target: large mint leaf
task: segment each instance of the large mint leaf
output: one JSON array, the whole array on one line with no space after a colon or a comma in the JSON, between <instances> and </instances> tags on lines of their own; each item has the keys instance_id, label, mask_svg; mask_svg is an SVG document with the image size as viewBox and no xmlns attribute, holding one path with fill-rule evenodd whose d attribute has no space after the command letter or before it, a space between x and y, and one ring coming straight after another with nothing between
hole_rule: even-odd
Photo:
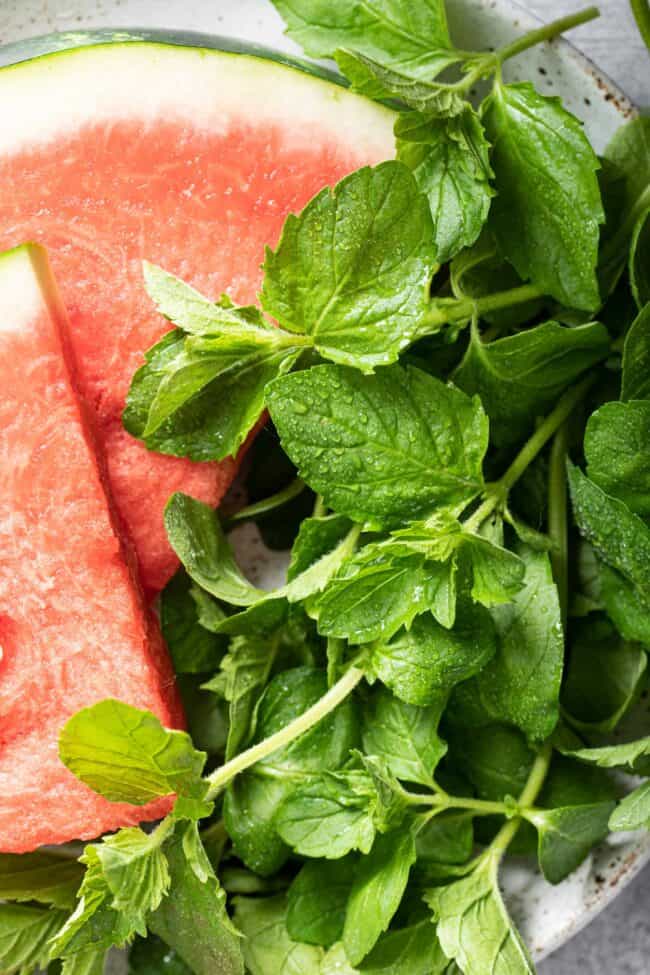
<instances>
[{"instance_id":1,"label":"large mint leaf","mask_svg":"<svg viewBox=\"0 0 650 975\"><path fill-rule=\"evenodd\" d=\"M205 753L195 750L189 735L183 732L166 730L153 714L113 699L108 699L78 712L67 722L60 735L59 750L62 761L77 777L96 792L113 802L126 802L136 805L144 805L157 798L175 793L188 796L203 792L201 777L206 758Z\"/></svg>"},{"instance_id":2,"label":"large mint leaf","mask_svg":"<svg viewBox=\"0 0 650 975\"><path fill-rule=\"evenodd\" d=\"M362 859L358 867L348 903L343 935L343 941L348 959L354 965L362 961L375 945L382 933L386 930L402 899L408 882L410 869L416 858L415 843L411 829L405 828L378 836L370 853Z\"/></svg>"},{"instance_id":3,"label":"large mint leaf","mask_svg":"<svg viewBox=\"0 0 650 975\"><path fill-rule=\"evenodd\" d=\"M470 603L463 605L453 629L445 629L429 614L417 618L409 630L400 631L389 643L372 646L370 666L378 678L406 703L418 706L428 706L437 702L449 692L454 685L476 674L496 652L496 636L490 614L484 608Z\"/></svg>"},{"instance_id":4,"label":"large mint leaf","mask_svg":"<svg viewBox=\"0 0 650 975\"><path fill-rule=\"evenodd\" d=\"M352 48L374 58L387 67L404 73L411 77L429 79L458 57L453 50L449 35L444 0L424 0L416 5L403 3L398 0L293 0L274 0L275 5L288 25L287 34L310 55L316 57L331 56L340 48Z\"/></svg>"},{"instance_id":5,"label":"large mint leaf","mask_svg":"<svg viewBox=\"0 0 650 975\"><path fill-rule=\"evenodd\" d=\"M554 884L559 883L572 873L584 860L592 848L604 839L609 831L608 823L616 803L607 801L596 803L543 810L530 811L526 818L536 827L538 834L538 860L545 879Z\"/></svg>"},{"instance_id":6,"label":"large mint leaf","mask_svg":"<svg viewBox=\"0 0 650 975\"><path fill-rule=\"evenodd\" d=\"M438 261L443 264L464 247L470 246L478 237L487 218L493 193L489 182L492 175L489 159L489 148L481 122L471 106L466 103L461 112L451 117L439 116L430 117L412 112L400 116L396 123L397 157L412 169L420 188L426 195L431 208Z\"/></svg>"},{"instance_id":7,"label":"large mint leaf","mask_svg":"<svg viewBox=\"0 0 650 975\"><path fill-rule=\"evenodd\" d=\"M442 950L433 926L429 920L424 920L390 931L381 937L374 948L361 964L358 970L364 975L446 975L453 975L449 968L449 961Z\"/></svg>"},{"instance_id":8,"label":"large mint leaf","mask_svg":"<svg viewBox=\"0 0 650 975\"><path fill-rule=\"evenodd\" d=\"M650 205L650 120L646 116L633 119L619 127L604 153L606 166L604 173L611 171L611 179L617 184L612 208L608 206L606 236L602 250L600 274L605 293L610 293L624 268L628 253L628 245L636 222Z\"/></svg>"},{"instance_id":9,"label":"large mint leaf","mask_svg":"<svg viewBox=\"0 0 650 975\"><path fill-rule=\"evenodd\" d=\"M650 402L644 401L606 403L590 416L585 433L584 446L588 477L608 494L625 502L631 511L643 518L650 518Z\"/></svg>"},{"instance_id":10,"label":"large mint leaf","mask_svg":"<svg viewBox=\"0 0 650 975\"><path fill-rule=\"evenodd\" d=\"M428 206L408 168L398 161L390 161L373 168L364 168L343 179L334 189L324 188L298 216L289 215L276 251L267 249L261 301L265 310L291 331L308 334L321 356L370 372L377 366L394 362L415 334L429 305L429 285L435 262L432 222Z\"/></svg>"},{"instance_id":11,"label":"large mint leaf","mask_svg":"<svg viewBox=\"0 0 650 975\"><path fill-rule=\"evenodd\" d=\"M317 618L319 631L324 635L347 639L350 643L359 644L378 639L389 639L404 625L409 626L415 617L436 605L441 594L453 587L452 568L435 564L425 565L422 555L392 556L389 548L371 545L363 549L345 563L315 603L313 611Z\"/></svg>"},{"instance_id":12,"label":"large mint leaf","mask_svg":"<svg viewBox=\"0 0 650 975\"><path fill-rule=\"evenodd\" d=\"M438 726L445 704L444 698L427 707L416 707L400 700L384 687L379 686L374 689L365 706L362 736L364 748L368 754L379 756L386 764L393 775L400 779L434 788L434 771L448 749L439 736Z\"/></svg>"},{"instance_id":13,"label":"large mint leaf","mask_svg":"<svg viewBox=\"0 0 650 975\"><path fill-rule=\"evenodd\" d=\"M526 566L524 587L514 595L511 602L493 609L492 614L497 633L497 653L476 679L483 705L494 720L515 724L531 739L543 740L551 734L559 717L559 696L564 660L564 641L559 600L547 554L533 551L522 545L517 549Z\"/></svg>"},{"instance_id":14,"label":"large mint leaf","mask_svg":"<svg viewBox=\"0 0 650 975\"><path fill-rule=\"evenodd\" d=\"M329 947L339 940L342 935L347 901L353 881L357 863L354 857L335 861L310 861L305 864L295 878L288 890L287 929L291 937L297 941Z\"/></svg>"},{"instance_id":15,"label":"large mint leaf","mask_svg":"<svg viewBox=\"0 0 650 975\"><path fill-rule=\"evenodd\" d=\"M349 770L336 773L326 772L293 789L281 805L275 817L275 827L284 841L302 856L331 859L339 859L354 849L368 854L375 836L374 812L376 803L376 792L371 779L364 771Z\"/></svg>"},{"instance_id":16,"label":"large mint leaf","mask_svg":"<svg viewBox=\"0 0 650 975\"><path fill-rule=\"evenodd\" d=\"M650 601L650 530L640 518L632 512L624 502L610 496L574 466L569 465L569 482L575 519L582 534L591 544L601 559L624 576L633 586L643 600Z\"/></svg>"},{"instance_id":17,"label":"large mint leaf","mask_svg":"<svg viewBox=\"0 0 650 975\"><path fill-rule=\"evenodd\" d=\"M534 969L526 949L506 910L498 886L498 859L496 855L487 855L471 874L446 886L430 890L425 897L437 921L437 934L443 950L448 958L455 960L465 975L534 975Z\"/></svg>"},{"instance_id":18,"label":"large mint leaf","mask_svg":"<svg viewBox=\"0 0 650 975\"><path fill-rule=\"evenodd\" d=\"M564 109L558 99L541 96L530 83L506 85L498 83L484 105L483 116L487 137L494 147L491 158L497 193L490 212L490 226L502 251L524 279L529 279L543 291L568 306L591 311L600 305L600 296L595 271L597 260L600 224L604 217L597 178L598 160L583 131L581 123Z\"/></svg>"},{"instance_id":19,"label":"large mint leaf","mask_svg":"<svg viewBox=\"0 0 650 975\"><path fill-rule=\"evenodd\" d=\"M427 514L440 505L462 510L481 490L483 483L481 467L488 440L488 422L479 402L415 368L395 366L368 377L340 366L324 365L274 381L268 389L268 404L284 447L306 481L324 496L326 503L340 513L376 527L390 527Z\"/></svg>"},{"instance_id":20,"label":"large mint leaf","mask_svg":"<svg viewBox=\"0 0 650 975\"><path fill-rule=\"evenodd\" d=\"M469 395L478 394L490 420L491 437L497 445L516 443L530 431L536 418L547 413L564 389L581 374L606 356L610 345L607 329L597 322L570 329L552 321L487 344L482 340L477 326L472 328L471 340L462 363L454 374L454 382Z\"/></svg>"},{"instance_id":21,"label":"large mint leaf","mask_svg":"<svg viewBox=\"0 0 650 975\"><path fill-rule=\"evenodd\" d=\"M209 607L211 614L211 625L219 622L221 616L226 617L215 602L203 604L203 592L192 581L183 570L179 570L166 586L161 595L160 614L162 631L177 674L204 673L214 670L228 645L225 638L214 633L201 624L202 611Z\"/></svg>"},{"instance_id":22,"label":"large mint leaf","mask_svg":"<svg viewBox=\"0 0 650 975\"><path fill-rule=\"evenodd\" d=\"M570 651L562 694L563 709L575 726L590 732L612 732L635 702L647 669L647 655L640 645L623 641L607 620L599 617L592 618L582 621L576 632Z\"/></svg>"}]
</instances>

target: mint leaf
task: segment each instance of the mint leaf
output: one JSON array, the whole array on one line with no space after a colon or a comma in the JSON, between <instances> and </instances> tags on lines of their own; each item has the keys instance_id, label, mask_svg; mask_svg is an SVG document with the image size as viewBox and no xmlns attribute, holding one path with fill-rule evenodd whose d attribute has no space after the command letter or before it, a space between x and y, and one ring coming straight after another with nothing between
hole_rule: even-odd
<instances>
[{"instance_id":1,"label":"mint leaf","mask_svg":"<svg viewBox=\"0 0 650 975\"><path fill-rule=\"evenodd\" d=\"M61 759L68 769L93 790L113 802L126 802L136 805L145 805L154 799L174 793L191 796L203 790L201 776L206 758L205 754L194 749L190 737L183 732L166 730L154 715L113 699L108 699L78 712L67 722L60 735L59 748Z\"/></svg>"},{"instance_id":2,"label":"mint leaf","mask_svg":"<svg viewBox=\"0 0 650 975\"><path fill-rule=\"evenodd\" d=\"M373 168L362 168L341 181L334 189L324 188L298 216L288 216L276 251L267 248L264 280L260 298L264 309L286 329L310 336L317 351L324 357L371 373L375 367L394 362L416 332L428 307L430 281L435 263L432 224L428 206L407 166L392 160Z\"/></svg>"},{"instance_id":3,"label":"mint leaf","mask_svg":"<svg viewBox=\"0 0 650 975\"><path fill-rule=\"evenodd\" d=\"M149 449L199 460L221 459L236 453L262 412L264 405L264 387L267 382L291 368L305 343L269 324L255 307L235 307L225 296L217 304L209 301L188 285L159 268L145 263L145 282L161 312L181 328L166 335L145 354L145 363L133 377L123 418L125 427L131 434L144 440Z\"/></svg>"},{"instance_id":4,"label":"mint leaf","mask_svg":"<svg viewBox=\"0 0 650 975\"><path fill-rule=\"evenodd\" d=\"M222 660L220 673L211 681L203 686L207 689L221 692L229 704L229 725L226 752L226 761L237 754L245 744L249 736L255 706L263 689L267 684L279 648L280 634L278 633L271 637L236 637L232 640L230 651Z\"/></svg>"},{"instance_id":5,"label":"mint leaf","mask_svg":"<svg viewBox=\"0 0 650 975\"><path fill-rule=\"evenodd\" d=\"M407 7L394 0L373 0L372 4L357 0L290 0L274 0L274 4L288 25L287 34L312 57L332 56L339 48L352 48L378 60L387 67L406 73L411 77L428 79L438 73L452 60L457 59L450 40L443 0L427 0L415 7Z\"/></svg>"},{"instance_id":6,"label":"mint leaf","mask_svg":"<svg viewBox=\"0 0 650 975\"><path fill-rule=\"evenodd\" d=\"M337 512L374 527L398 527L403 520L421 517L444 505L461 511L483 488L481 465L487 446L488 424L479 402L417 369L395 366L368 377L342 367L326 365L279 379L268 388L268 404L283 445L303 477Z\"/></svg>"},{"instance_id":7,"label":"mint leaf","mask_svg":"<svg viewBox=\"0 0 650 975\"><path fill-rule=\"evenodd\" d=\"M447 747L438 734L438 725L446 702L443 698L428 707L417 707L404 703L382 686L378 686L372 693L365 706L362 736L364 748L368 754L379 756L396 778L435 788L434 773L437 766L446 753Z\"/></svg>"},{"instance_id":8,"label":"mint leaf","mask_svg":"<svg viewBox=\"0 0 650 975\"><path fill-rule=\"evenodd\" d=\"M291 938L297 941L329 947L339 940L342 935L347 902L356 869L357 860L353 857L333 862L308 862L302 867L289 888L286 921L287 929Z\"/></svg>"},{"instance_id":9,"label":"mint leaf","mask_svg":"<svg viewBox=\"0 0 650 975\"><path fill-rule=\"evenodd\" d=\"M401 68L387 67L379 61L360 52L347 49L340 49L334 52L334 57L340 70L349 80L353 89L368 98L379 100L395 98L412 108L435 115L446 116L456 115L463 111L467 102L449 86L433 83L421 78L416 80ZM459 59L449 52L449 63Z\"/></svg>"},{"instance_id":10,"label":"mint leaf","mask_svg":"<svg viewBox=\"0 0 650 975\"><path fill-rule=\"evenodd\" d=\"M235 912L234 917L236 925L243 935L242 947L247 971L252 975L278 975L279 971L286 975L321 975L320 963L324 953L320 947L293 941L287 931L286 922L287 903L284 894L268 898L255 898L235 897L234 902Z\"/></svg>"},{"instance_id":11,"label":"mint leaf","mask_svg":"<svg viewBox=\"0 0 650 975\"><path fill-rule=\"evenodd\" d=\"M631 289L640 312L650 300L650 243L650 209L647 209L637 222L632 238L629 262L629 270ZM650 201L650 192L648 196Z\"/></svg>"},{"instance_id":12,"label":"mint leaf","mask_svg":"<svg viewBox=\"0 0 650 975\"><path fill-rule=\"evenodd\" d=\"M293 789L279 808L274 821L276 829L284 842L300 855L314 858L339 859L355 849L368 854L375 836L374 814L377 797L371 778L364 772L355 770L337 772L326 772Z\"/></svg>"},{"instance_id":13,"label":"mint leaf","mask_svg":"<svg viewBox=\"0 0 650 975\"><path fill-rule=\"evenodd\" d=\"M524 584L525 565L519 556L486 538L474 533L464 532L459 538L462 546L461 553L471 572L472 582L470 593L473 600L487 607L508 603L516 596Z\"/></svg>"},{"instance_id":14,"label":"mint leaf","mask_svg":"<svg viewBox=\"0 0 650 975\"><path fill-rule=\"evenodd\" d=\"M630 328L625 338L622 367L622 386L621 399L626 401L646 399L650 398L650 302L640 312Z\"/></svg>"},{"instance_id":15,"label":"mint leaf","mask_svg":"<svg viewBox=\"0 0 650 975\"><path fill-rule=\"evenodd\" d=\"M606 403L590 416L585 432L584 447L588 477L609 495L623 501L631 511L643 518L650 518L650 401L622 402Z\"/></svg>"},{"instance_id":16,"label":"mint leaf","mask_svg":"<svg viewBox=\"0 0 650 975\"><path fill-rule=\"evenodd\" d=\"M75 861L45 852L18 854L0 854L0 899L19 902L34 901L62 909L74 907L76 894L83 877L83 868Z\"/></svg>"},{"instance_id":17,"label":"mint leaf","mask_svg":"<svg viewBox=\"0 0 650 975\"><path fill-rule=\"evenodd\" d=\"M358 644L391 637L404 625L409 626L415 617L437 604L442 589L445 593L452 586L451 569L445 566L425 565L423 556L392 557L390 548L379 545L368 545L343 564L339 571L316 601L312 609L317 618L319 631L322 635L348 639L351 643ZM455 597L452 604L455 612Z\"/></svg>"},{"instance_id":18,"label":"mint leaf","mask_svg":"<svg viewBox=\"0 0 650 975\"><path fill-rule=\"evenodd\" d=\"M519 730L502 725L492 724L481 728L478 734L474 728L467 726L459 727L452 725L448 731L451 763L464 774L481 798L501 801L507 796L519 796L524 789L535 755ZM451 720L454 714L455 702L453 698L448 713Z\"/></svg>"},{"instance_id":19,"label":"mint leaf","mask_svg":"<svg viewBox=\"0 0 650 975\"><path fill-rule=\"evenodd\" d=\"M489 146L479 117L468 103L452 117L441 116L432 117L412 112L399 116L395 126L397 157L413 171L420 189L427 196L432 214L438 262L445 263L464 247L470 246L478 237L487 218L493 193L489 182L492 175L489 158Z\"/></svg>"},{"instance_id":20,"label":"mint leaf","mask_svg":"<svg viewBox=\"0 0 650 975\"><path fill-rule=\"evenodd\" d=\"M416 858L415 843L411 830L407 828L378 836L369 854L360 861L348 903L343 934L343 942L348 959L354 966L362 961L375 945L381 935L387 928L401 901L408 882L410 869Z\"/></svg>"},{"instance_id":21,"label":"mint leaf","mask_svg":"<svg viewBox=\"0 0 650 975\"><path fill-rule=\"evenodd\" d=\"M590 748L566 749L562 747L562 753L580 761L596 765L600 767L609 769L614 768L632 772L636 771L635 766L643 759L650 756L650 736L629 743Z\"/></svg>"},{"instance_id":22,"label":"mint leaf","mask_svg":"<svg viewBox=\"0 0 650 975\"><path fill-rule=\"evenodd\" d=\"M205 628L200 621L202 593L182 569L174 575L161 594L160 616L163 635L174 664L174 669L177 674L192 673L203 673L214 670L226 647L226 641ZM225 618L225 614L217 608L217 604L213 604L212 621L215 615Z\"/></svg>"},{"instance_id":23,"label":"mint leaf","mask_svg":"<svg viewBox=\"0 0 650 975\"><path fill-rule=\"evenodd\" d=\"M646 781L621 801L610 818L609 828L614 831L626 831L644 828L650 830L650 781Z\"/></svg>"},{"instance_id":24,"label":"mint leaf","mask_svg":"<svg viewBox=\"0 0 650 975\"><path fill-rule=\"evenodd\" d=\"M526 949L507 912L498 887L498 856L489 853L469 875L446 886L430 890L425 897L437 921L437 934L443 950L448 958L455 960L465 975L533 975L534 969Z\"/></svg>"},{"instance_id":25,"label":"mint leaf","mask_svg":"<svg viewBox=\"0 0 650 975\"><path fill-rule=\"evenodd\" d=\"M638 595L645 601L650 600L650 530L638 516L631 512L625 503L610 496L590 480L576 467L569 465L568 473L574 516L581 533L591 544L602 560L622 574L633 586Z\"/></svg>"},{"instance_id":26,"label":"mint leaf","mask_svg":"<svg viewBox=\"0 0 650 975\"><path fill-rule=\"evenodd\" d=\"M627 643L617 635L607 620L600 617L583 622L578 628L571 648L563 687L562 700L564 711L575 727L588 731L611 732L631 707L640 691L647 667L647 655L638 644Z\"/></svg>"},{"instance_id":27,"label":"mint leaf","mask_svg":"<svg viewBox=\"0 0 650 975\"><path fill-rule=\"evenodd\" d=\"M143 260L143 275L147 292L156 305L159 312L184 332L196 335L236 334L240 338L255 334L260 329L272 330L270 324L264 320L257 308L253 306L236 306L225 294L216 302L211 301L181 279L150 262Z\"/></svg>"},{"instance_id":28,"label":"mint leaf","mask_svg":"<svg viewBox=\"0 0 650 975\"><path fill-rule=\"evenodd\" d=\"M144 916L147 906L131 905L129 910L114 908L114 894L108 884L98 852L99 844L86 846L80 861L86 865L86 871L79 892L79 900L76 909L59 929L52 943L52 956L65 958L92 951L107 950L113 946L124 947L136 933L147 934Z\"/></svg>"},{"instance_id":29,"label":"mint leaf","mask_svg":"<svg viewBox=\"0 0 650 975\"><path fill-rule=\"evenodd\" d=\"M218 516L211 507L182 493L175 493L170 497L165 510L165 526L170 543L189 575L200 587L219 599L236 606L247 606L267 596L266 592L255 588L244 578L236 563L231 549L221 527Z\"/></svg>"},{"instance_id":30,"label":"mint leaf","mask_svg":"<svg viewBox=\"0 0 650 975\"><path fill-rule=\"evenodd\" d=\"M381 937L371 952L359 966L359 971L364 975L444 975L449 966L449 961L442 951L432 923L428 919L387 933Z\"/></svg>"},{"instance_id":31,"label":"mint leaf","mask_svg":"<svg viewBox=\"0 0 650 975\"><path fill-rule=\"evenodd\" d=\"M610 215L608 209L608 223L613 225L607 236L601 255L601 277L605 277L606 291L611 290L624 266L628 255L628 246L636 221L650 205L650 122L645 116L631 120L619 127L604 153L605 161L614 172L618 183L615 204Z\"/></svg>"},{"instance_id":32,"label":"mint leaf","mask_svg":"<svg viewBox=\"0 0 650 975\"><path fill-rule=\"evenodd\" d=\"M532 428L536 417L546 414L566 387L585 371L607 356L610 343L607 331L603 325L594 322L571 329L550 321L516 334L485 344L476 325L472 327L471 340L462 362L454 374L454 382L469 395L478 394L490 420L491 437L497 445L513 444L523 438Z\"/></svg>"},{"instance_id":33,"label":"mint leaf","mask_svg":"<svg viewBox=\"0 0 650 975\"><path fill-rule=\"evenodd\" d=\"M228 334L205 338L189 337L179 330L169 333L145 354L145 364L134 374L123 416L124 426L131 434L143 440L149 449L177 456L186 456L199 461L220 459L235 455L264 409L264 386L271 380L289 370L295 363L304 343L280 330L246 327L244 335Z\"/></svg>"},{"instance_id":34,"label":"mint leaf","mask_svg":"<svg viewBox=\"0 0 650 975\"><path fill-rule=\"evenodd\" d=\"M524 586L508 604L495 607L492 612L498 638L497 653L476 679L483 705L494 720L515 724L531 739L544 740L552 733L559 716L559 697L564 661L564 642L559 601L548 556L520 545L517 551L526 566Z\"/></svg>"},{"instance_id":35,"label":"mint leaf","mask_svg":"<svg viewBox=\"0 0 650 975\"><path fill-rule=\"evenodd\" d=\"M64 923L66 916L64 912L45 908L11 904L0 904L0 969L4 975L30 975L38 969L45 968L50 958L50 940Z\"/></svg>"},{"instance_id":36,"label":"mint leaf","mask_svg":"<svg viewBox=\"0 0 650 975\"><path fill-rule=\"evenodd\" d=\"M585 805L545 810L537 810L525 813L526 817L538 830L538 860L545 879L553 884L559 883L572 873L584 860L592 848L604 839L609 832L608 823L615 806L615 802L602 802Z\"/></svg>"},{"instance_id":37,"label":"mint leaf","mask_svg":"<svg viewBox=\"0 0 650 975\"><path fill-rule=\"evenodd\" d=\"M287 575L289 582L294 580L331 552L343 541L350 531L352 524L349 519L336 515L307 518L302 521L291 552L291 559Z\"/></svg>"},{"instance_id":38,"label":"mint leaf","mask_svg":"<svg viewBox=\"0 0 650 975\"><path fill-rule=\"evenodd\" d=\"M347 700L311 730L290 744L269 755L235 780L226 793L224 804L224 819L236 852L249 868L263 875L270 875L280 868L288 856L288 849L275 830L274 818L283 801L305 783L306 779L321 772L340 768L357 742L357 730L352 701ZM328 688L324 672L304 667L279 673L268 685L258 705L256 729L252 745L277 732L321 698Z\"/></svg>"},{"instance_id":39,"label":"mint leaf","mask_svg":"<svg viewBox=\"0 0 650 975\"><path fill-rule=\"evenodd\" d=\"M170 830L161 825L149 835L138 828L124 828L94 847L96 856L101 865L106 882L113 896L112 907L118 911L135 915L140 914L143 919L138 931L143 937L146 933L146 917L149 912L156 910L169 891L170 879L167 859L161 847Z\"/></svg>"},{"instance_id":40,"label":"mint leaf","mask_svg":"<svg viewBox=\"0 0 650 975\"><path fill-rule=\"evenodd\" d=\"M416 847L419 866L426 868L427 863L449 865L458 865L466 863L471 856L474 846L473 812L468 811L452 811L439 813L419 830L416 837Z\"/></svg>"},{"instance_id":41,"label":"mint leaf","mask_svg":"<svg viewBox=\"0 0 650 975\"><path fill-rule=\"evenodd\" d=\"M95 950L91 948L87 950L66 958L62 962L61 975L103 975L107 961L108 955L103 949Z\"/></svg>"},{"instance_id":42,"label":"mint leaf","mask_svg":"<svg viewBox=\"0 0 650 975\"><path fill-rule=\"evenodd\" d=\"M598 253L599 225L604 219L597 178L598 160L584 133L581 123L563 108L559 99L540 96L530 83L506 85L497 82L482 111L486 134L493 147L491 159L497 193L490 211L490 225L500 249L524 279L530 279L543 291L568 306L591 311L600 305L600 296L595 271Z\"/></svg>"},{"instance_id":43,"label":"mint leaf","mask_svg":"<svg viewBox=\"0 0 650 975\"><path fill-rule=\"evenodd\" d=\"M196 867L187 857L188 844L186 838L187 834L196 834L195 824L186 824L185 833L179 829L165 847L173 895L164 899L158 909L148 919L149 928L173 949L196 975L244 975L244 964L242 958L242 940L229 918L225 906L226 897L204 854L203 858L204 880L198 877Z\"/></svg>"},{"instance_id":44,"label":"mint leaf","mask_svg":"<svg viewBox=\"0 0 650 975\"><path fill-rule=\"evenodd\" d=\"M494 626L488 612L479 606L465 604L453 628L445 629L431 616L427 615L416 618L409 630L401 631L391 642L371 648L370 665L374 674L404 702L418 706L428 706L440 701L454 685L476 674L496 652L496 643Z\"/></svg>"}]
</instances>

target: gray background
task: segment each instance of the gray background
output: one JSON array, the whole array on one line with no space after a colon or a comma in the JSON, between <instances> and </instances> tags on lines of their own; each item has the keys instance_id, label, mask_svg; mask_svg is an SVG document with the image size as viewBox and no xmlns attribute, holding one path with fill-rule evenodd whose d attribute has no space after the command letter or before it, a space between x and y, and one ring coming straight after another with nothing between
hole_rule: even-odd
<instances>
[{"instance_id":1,"label":"gray background","mask_svg":"<svg viewBox=\"0 0 650 975\"><path fill-rule=\"evenodd\" d=\"M538 967L540 975L650 975L650 866L591 925ZM627 0L600 0L601 18L572 32L571 40L611 77L636 104L650 108L650 59L636 29ZM0 44L56 29L69 29L90 24L94 13L106 13L106 8L119 8L122 0L85 0L83 19L78 16L80 5L77 0L0 0ZM546 21L586 6L595 0L519 0ZM214 30L219 31L219 13L239 0L187 0L187 22L176 25L191 27L200 7L205 17L205 6L214 12ZM160 10L160 23L168 23L171 0L150 0L152 9Z\"/></svg>"}]
</instances>

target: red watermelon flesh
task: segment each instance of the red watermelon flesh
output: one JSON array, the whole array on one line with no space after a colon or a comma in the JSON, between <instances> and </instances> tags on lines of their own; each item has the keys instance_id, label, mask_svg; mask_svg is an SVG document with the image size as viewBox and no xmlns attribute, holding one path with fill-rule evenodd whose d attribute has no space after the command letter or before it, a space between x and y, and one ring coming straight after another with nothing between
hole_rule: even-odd
<instances>
[{"instance_id":1,"label":"red watermelon flesh","mask_svg":"<svg viewBox=\"0 0 650 975\"><path fill-rule=\"evenodd\" d=\"M300 210L322 186L367 163L375 163L393 154L392 113L332 84L277 63L250 56L146 43L127 43L71 50L0 71L0 186L0 248L31 238L47 246L68 311L81 391L94 412L98 435L104 449L114 501L135 545L145 588L153 594L162 587L178 565L165 537L161 513L170 494L179 489L209 503L218 503L235 473L234 461L198 464L150 453L122 430L121 415L132 374L142 361L142 354L169 326L153 307L143 288L141 258L157 263L215 299L225 290L238 303L254 302L260 284L264 245L276 243L287 212Z\"/></svg>"},{"instance_id":2,"label":"red watermelon flesh","mask_svg":"<svg viewBox=\"0 0 650 975\"><path fill-rule=\"evenodd\" d=\"M168 799L143 808L110 803L89 790L64 767L58 756L58 735L65 722L77 710L109 696L155 712L166 726L182 726L183 718L172 670L157 624L143 602L114 525L95 454L62 353L66 320L43 249L27 244L0 257L0 528L0 852L25 852L43 844L97 836L103 832L163 815L169 807Z\"/></svg>"}]
</instances>

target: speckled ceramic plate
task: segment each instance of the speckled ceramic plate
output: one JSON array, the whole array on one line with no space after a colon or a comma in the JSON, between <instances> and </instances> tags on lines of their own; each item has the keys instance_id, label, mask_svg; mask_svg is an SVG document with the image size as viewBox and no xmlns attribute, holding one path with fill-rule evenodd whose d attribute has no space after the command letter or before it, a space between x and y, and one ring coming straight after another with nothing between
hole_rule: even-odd
<instances>
[{"instance_id":1,"label":"speckled ceramic plate","mask_svg":"<svg viewBox=\"0 0 650 975\"><path fill-rule=\"evenodd\" d=\"M72 0L58 4L45 4L40 0L19 0L2 4L0 23L5 39L65 30L64 35L37 38L0 49L0 63L6 64L55 49L114 37L113 31L98 35L95 30L109 27L140 38L155 34L156 39L205 46L232 46L235 38L289 55L301 53L283 34L283 24L268 0L166 0L162 3L145 0ZM618 834L593 853L577 872L557 888L549 886L531 864L522 861L507 865L504 878L507 899L525 938L537 961L556 949L601 911L650 858L650 836ZM567 108L583 119L589 136L598 151L602 150L620 124L635 112L625 96L573 47L563 41L540 46L510 61L504 70L508 80L532 79L542 93L560 95ZM447 0L452 33L458 44L468 50L503 45L538 23L532 15L512 0ZM253 527L239 529L238 551L252 578L264 587L276 584L284 568L281 560L265 551ZM161 36L160 28L183 28ZM223 37L213 37L212 32L217 30ZM121 964L117 959L115 973Z\"/></svg>"}]
</instances>

